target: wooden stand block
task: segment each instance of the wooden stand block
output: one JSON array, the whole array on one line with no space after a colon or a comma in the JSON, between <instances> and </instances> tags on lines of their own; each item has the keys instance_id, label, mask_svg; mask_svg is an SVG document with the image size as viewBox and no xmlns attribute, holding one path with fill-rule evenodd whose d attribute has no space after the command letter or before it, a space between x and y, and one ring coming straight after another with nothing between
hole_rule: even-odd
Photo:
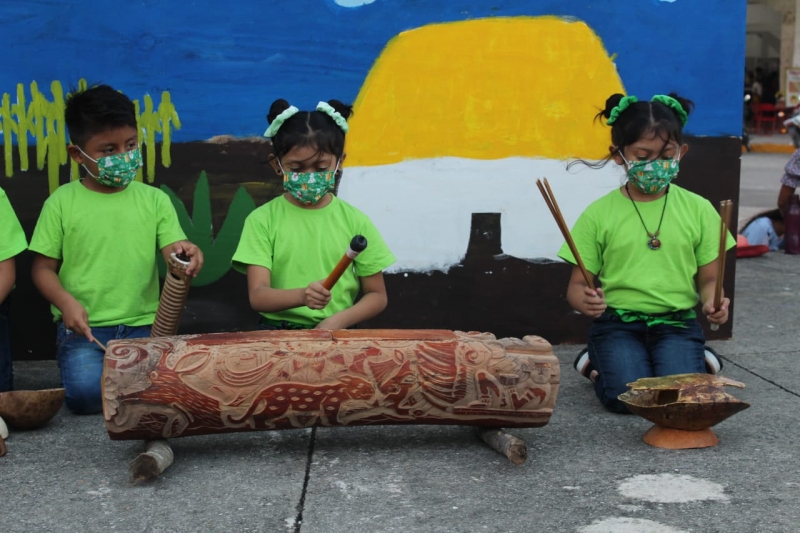
<instances>
[{"instance_id":1,"label":"wooden stand block","mask_svg":"<svg viewBox=\"0 0 800 533\"><path fill-rule=\"evenodd\" d=\"M558 391L559 365L548 342L534 335L519 339L496 339L492 334L455 332L446 330L306 330L302 331L267 331L122 340L110 341L104 364L103 397L106 426L111 439L158 439L205 434L330 426L389 424L445 424L511 428L544 426L550 419Z\"/></svg>"},{"instance_id":2,"label":"wooden stand block","mask_svg":"<svg viewBox=\"0 0 800 533\"><path fill-rule=\"evenodd\" d=\"M477 433L480 439L492 449L508 458L514 465L521 465L525 463L527 459L527 448L524 441L499 429L492 429L478 428Z\"/></svg>"},{"instance_id":3,"label":"wooden stand block","mask_svg":"<svg viewBox=\"0 0 800 533\"><path fill-rule=\"evenodd\" d=\"M709 428L694 431L666 428L658 425L654 425L643 435L643 441L655 447L669 449L684 449L703 448L716 446L719 442L717 437L713 431Z\"/></svg>"},{"instance_id":4,"label":"wooden stand block","mask_svg":"<svg viewBox=\"0 0 800 533\"><path fill-rule=\"evenodd\" d=\"M134 482L152 480L156 478L168 468L173 463L174 457L174 453L166 440L160 439L146 442L146 451L138 456L136 460L131 464L129 468Z\"/></svg>"}]
</instances>

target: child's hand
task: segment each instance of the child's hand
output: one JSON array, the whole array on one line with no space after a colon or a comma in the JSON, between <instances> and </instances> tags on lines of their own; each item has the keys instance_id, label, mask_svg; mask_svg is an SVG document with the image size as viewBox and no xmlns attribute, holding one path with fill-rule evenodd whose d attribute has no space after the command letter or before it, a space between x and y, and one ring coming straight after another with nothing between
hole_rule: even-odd
<instances>
[{"instance_id":1,"label":"child's hand","mask_svg":"<svg viewBox=\"0 0 800 533\"><path fill-rule=\"evenodd\" d=\"M183 254L189 258L190 263L186 270L186 274L196 278L203 266L204 260L203 254L199 247L188 241L180 241L172 244L172 252L178 255Z\"/></svg>"},{"instance_id":2,"label":"child's hand","mask_svg":"<svg viewBox=\"0 0 800 533\"><path fill-rule=\"evenodd\" d=\"M607 307L602 289L598 288L594 290L588 287L584 287L584 293L578 310L583 314L593 318L596 318L603 314Z\"/></svg>"},{"instance_id":3,"label":"child's hand","mask_svg":"<svg viewBox=\"0 0 800 533\"><path fill-rule=\"evenodd\" d=\"M314 329L330 330L334 330L345 329L346 325L339 319L340 314L338 313L325 319L316 325Z\"/></svg>"},{"instance_id":4,"label":"child's hand","mask_svg":"<svg viewBox=\"0 0 800 533\"><path fill-rule=\"evenodd\" d=\"M85 308L76 300L62 310L62 320L66 329L70 330L86 337L90 342L94 342L94 338L92 335L88 320L88 314Z\"/></svg>"},{"instance_id":5,"label":"child's hand","mask_svg":"<svg viewBox=\"0 0 800 533\"><path fill-rule=\"evenodd\" d=\"M704 314L706 314L710 323L721 325L727 322L728 318L728 309L730 302L729 298L723 298L721 302L719 311L715 309L713 299L704 303L702 310Z\"/></svg>"},{"instance_id":6,"label":"child's hand","mask_svg":"<svg viewBox=\"0 0 800 533\"><path fill-rule=\"evenodd\" d=\"M311 283L305 290L303 294L303 304L311 309L324 309L330 301L331 297L331 293L322 286L322 280L320 281Z\"/></svg>"}]
</instances>

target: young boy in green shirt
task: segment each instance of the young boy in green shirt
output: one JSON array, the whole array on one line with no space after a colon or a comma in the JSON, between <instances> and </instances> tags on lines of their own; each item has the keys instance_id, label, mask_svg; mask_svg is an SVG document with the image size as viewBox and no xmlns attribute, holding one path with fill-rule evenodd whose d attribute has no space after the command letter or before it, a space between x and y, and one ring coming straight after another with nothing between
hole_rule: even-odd
<instances>
[{"instance_id":1,"label":"young boy in green shirt","mask_svg":"<svg viewBox=\"0 0 800 533\"><path fill-rule=\"evenodd\" d=\"M156 251L160 250L165 259L172 253L184 254L191 259L187 272L195 277L202 267L203 255L197 246L187 241L169 198L159 189L133 181L142 164L134 105L128 97L106 85L100 85L67 97L65 119L71 142L69 156L85 169L87 176L58 188L45 203L32 237L30 248L35 254L32 276L36 286L50 303L54 319L58 323L57 355L68 408L77 414L90 414L102 411L100 391L104 352L94 341L105 343L113 339L148 337L158 307L159 291Z\"/></svg>"},{"instance_id":2,"label":"young boy in green shirt","mask_svg":"<svg viewBox=\"0 0 800 533\"><path fill-rule=\"evenodd\" d=\"M15 283L15 256L27 249L27 241L25 235L5 192L0 188L0 392L13 390L13 374L10 338L9 304L8 297Z\"/></svg>"}]
</instances>

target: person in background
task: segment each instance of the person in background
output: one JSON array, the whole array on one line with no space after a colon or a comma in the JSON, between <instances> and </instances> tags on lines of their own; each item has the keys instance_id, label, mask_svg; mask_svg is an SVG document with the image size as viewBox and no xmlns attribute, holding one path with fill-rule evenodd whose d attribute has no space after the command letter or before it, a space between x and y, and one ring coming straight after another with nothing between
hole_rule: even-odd
<instances>
[{"instance_id":1,"label":"person in background","mask_svg":"<svg viewBox=\"0 0 800 533\"><path fill-rule=\"evenodd\" d=\"M760 245L765 245L769 247L770 251L775 251L781 249L783 244L782 241L785 229L783 215L779 208L759 213L753 217L745 224L740 233L746 239L747 245L751 246Z\"/></svg>"}]
</instances>

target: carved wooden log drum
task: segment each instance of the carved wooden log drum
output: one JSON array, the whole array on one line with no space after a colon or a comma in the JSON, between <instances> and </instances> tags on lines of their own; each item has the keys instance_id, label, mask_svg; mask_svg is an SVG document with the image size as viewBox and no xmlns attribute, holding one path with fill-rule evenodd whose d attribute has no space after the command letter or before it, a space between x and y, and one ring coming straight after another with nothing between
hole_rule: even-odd
<instances>
[{"instance_id":1,"label":"carved wooden log drum","mask_svg":"<svg viewBox=\"0 0 800 533\"><path fill-rule=\"evenodd\" d=\"M527 336L523 339L498 339L487 333L466 333L443 330L310 330L302 331L267 331L179 336L110 341L105 358L103 380L103 397L106 426L111 439L148 439L243 431L379 424L440 424L516 428L541 427L549 422L557 396L560 370L550 344L540 337Z\"/></svg>"},{"instance_id":2,"label":"carved wooden log drum","mask_svg":"<svg viewBox=\"0 0 800 533\"><path fill-rule=\"evenodd\" d=\"M162 337L176 334L180 320L188 294L192 278L185 273L189 263L188 258L176 256L173 252L167 265L168 269L162 289L156 316L151 331L151 337Z\"/></svg>"}]
</instances>

